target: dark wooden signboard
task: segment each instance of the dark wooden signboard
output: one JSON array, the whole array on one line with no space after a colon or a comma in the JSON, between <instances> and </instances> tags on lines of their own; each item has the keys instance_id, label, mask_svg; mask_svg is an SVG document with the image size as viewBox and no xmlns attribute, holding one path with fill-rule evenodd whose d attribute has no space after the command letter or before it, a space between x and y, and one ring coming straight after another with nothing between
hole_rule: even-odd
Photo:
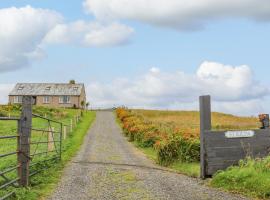
<instances>
[{"instance_id":1,"label":"dark wooden signboard","mask_svg":"<svg viewBox=\"0 0 270 200\"><path fill-rule=\"evenodd\" d=\"M201 128L200 132L201 152L201 178L206 178L211 176L219 170L223 170L230 166L238 164L239 161L249 156L253 158L260 157L264 157L270 154L270 129L249 130L241 131L211 131L211 100L210 96L200 96L200 102Z\"/></svg>"}]
</instances>

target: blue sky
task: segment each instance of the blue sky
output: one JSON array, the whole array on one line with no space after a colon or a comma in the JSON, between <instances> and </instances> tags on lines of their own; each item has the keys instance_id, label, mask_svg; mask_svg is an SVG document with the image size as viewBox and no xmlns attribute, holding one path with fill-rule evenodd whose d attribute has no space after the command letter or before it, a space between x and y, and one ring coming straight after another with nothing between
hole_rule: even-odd
<instances>
[{"instance_id":1,"label":"blue sky","mask_svg":"<svg viewBox=\"0 0 270 200\"><path fill-rule=\"evenodd\" d=\"M167 10L163 10L157 6L151 8L151 0L147 8L142 0L138 2L138 7L133 6L131 14L125 12L125 0L119 0L84 0L59 1L47 0L1 0L0 5L1 10L8 9L5 15L8 19L13 12L18 14L11 18L14 24L19 23L27 36L33 34L27 26L24 30L24 23L33 23L33 31L37 24L47 23L44 16L37 22L16 20L19 16L38 8L49 10L49 14L53 19L44 32L43 28L39 26L40 34L45 34L43 38L39 36L33 42L29 36L21 39L27 44L32 44L31 51L37 47L42 49L42 55L34 58L16 57L0 49L0 53L12 59L12 64L0 63L0 89L3 95L0 99L3 104L8 91L15 82L65 82L72 79L86 84L90 102L97 107L124 104L133 107L139 107L165 109L196 109L196 96L207 93L212 94L214 99L217 103L216 110L234 113L235 107L249 110L243 111L237 109L240 114L253 114L270 111L264 102L270 104L268 92L270 65L269 53L270 49L270 13L270 8L267 13L259 12L251 12L248 8L253 5L256 10L261 9L254 0L245 1L239 0L238 8L230 1L226 1L228 6L206 6L213 0L203 0L201 5L197 5L201 14L197 16L193 8L187 8L173 0L169 1L159 0L160 3L165 3ZM84 28L80 33L84 37L89 34L102 31L102 38L95 38L82 42L81 38L76 37L77 32L71 36L67 36L69 31L60 36L54 34L44 43L44 37L60 24L66 27L74 28L69 25L79 20L85 23ZM203 89L199 88L200 83L189 90L191 83L180 81L187 78L192 82L200 82L203 78L205 84ZM3 41L9 49L17 48L22 42L14 43ZM4 31L9 21L2 18L0 22L0 32ZM223 95L211 89L211 84L220 85L220 89L225 91ZM238 74L240 69L243 65L249 68L243 71L249 75L247 79ZM15 53L24 55L29 52L29 48L23 47L21 51ZM198 71L201 67L208 73L202 77L198 75ZM9 38L7 33L6 37L0 37L0 45L2 40L14 40L14 36ZM226 95L230 95L230 90L237 93L234 98L227 98ZM144 81L148 88L140 88L140 81ZM231 85L231 78L234 82L245 82L239 85ZM64 36L68 38L68 42L59 42ZM114 23L118 23L112 29L105 29ZM180 72L185 75L183 79L181 75L170 77ZM218 77L210 83L208 79L214 76ZM266 0L260 0L262 4L269 5ZM52 12L56 12L62 19L58 19ZM180 90L171 86L178 83ZM189 98L183 98L188 91L193 94L188 94ZM177 14L184 11L190 14L186 15ZM122 95L130 95L127 99L122 99ZM112 6L110 13L106 10L108 6ZM228 81L228 84L222 85L223 80ZM40 9L34 14L39 17ZM22 11L28 5L32 8ZM98 23L93 28L91 23ZM185 25L192 25L192 30ZM230 72L223 74L229 68ZM10 9L15 6L15 11ZM173 79L171 84L169 79ZM118 90L127 90L122 92ZM18 36L22 33L18 32Z\"/></svg>"}]
</instances>

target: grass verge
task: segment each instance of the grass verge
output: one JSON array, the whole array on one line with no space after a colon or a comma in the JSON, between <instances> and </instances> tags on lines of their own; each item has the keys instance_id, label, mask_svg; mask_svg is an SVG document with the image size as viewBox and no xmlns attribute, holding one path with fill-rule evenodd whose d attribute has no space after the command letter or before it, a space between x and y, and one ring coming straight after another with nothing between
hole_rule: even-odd
<instances>
[{"instance_id":1,"label":"grass verge","mask_svg":"<svg viewBox=\"0 0 270 200\"><path fill-rule=\"evenodd\" d=\"M20 188L16 190L16 199L25 200L30 200L43 199L52 193L56 186L60 178L61 178L62 172L66 163L71 160L71 159L80 148L80 147L83 142L85 136L95 118L95 112L85 112L85 113L81 121L73 131L67 138L63 143L63 149L62 158L61 162L57 163L35 176L31 178L31 186L27 188Z\"/></svg>"},{"instance_id":2,"label":"grass verge","mask_svg":"<svg viewBox=\"0 0 270 200\"><path fill-rule=\"evenodd\" d=\"M215 187L238 193L252 197L264 199L270 199L270 155L266 158L262 159L255 159L248 158L239 162L239 166L229 167L227 170L218 172L213 178L210 184Z\"/></svg>"},{"instance_id":3,"label":"grass verge","mask_svg":"<svg viewBox=\"0 0 270 200\"><path fill-rule=\"evenodd\" d=\"M200 175L200 164L195 162L193 163L182 162L178 161L174 161L174 162L166 166L168 168L174 170L179 173L193 177L199 177ZM141 147L139 143L137 142L132 142L135 146L143 152L147 157L148 158L152 160L156 163L158 164L158 158L157 153L158 153L154 148L150 147Z\"/></svg>"}]
</instances>

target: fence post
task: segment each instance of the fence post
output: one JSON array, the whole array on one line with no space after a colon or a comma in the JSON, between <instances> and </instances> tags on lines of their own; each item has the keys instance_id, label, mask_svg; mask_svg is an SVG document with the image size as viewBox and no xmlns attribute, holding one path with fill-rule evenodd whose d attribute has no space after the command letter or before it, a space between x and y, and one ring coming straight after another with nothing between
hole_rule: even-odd
<instances>
[{"instance_id":1,"label":"fence post","mask_svg":"<svg viewBox=\"0 0 270 200\"><path fill-rule=\"evenodd\" d=\"M60 154L59 156L61 161L62 157L62 149L63 135L63 125L61 122L60 129L60 148L59 146Z\"/></svg>"},{"instance_id":2,"label":"fence post","mask_svg":"<svg viewBox=\"0 0 270 200\"><path fill-rule=\"evenodd\" d=\"M54 149L54 136L53 138L54 130L55 130L54 127L49 127L48 138L48 152L55 150Z\"/></svg>"},{"instance_id":3,"label":"fence post","mask_svg":"<svg viewBox=\"0 0 270 200\"><path fill-rule=\"evenodd\" d=\"M67 128L64 124L63 126L63 138L65 141L67 134Z\"/></svg>"},{"instance_id":4,"label":"fence post","mask_svg":"<svg viewBox=\"0 0 270 200\"><path fill-rule=\"evenodd\" d=\"M200 168L201 170L200 177L203 179L207 178L206 167L205 145L205 134L204 134L206 130L211 130L211 98L208 94L208 96L200 96L200 100L199 98L200 104Z\"/></svg>"},{"instance_id":5,"label":"fence post","mask_svg":"<svg viewBox=\"0 0 270 200\"><path fill-rule=\"evenodd\" d=\"M20 179L19 181L19 185L24 187L29 185L29 175L30 155L30 141L31 137L32 119L32 97L30 96L23 96L22 101L22 111L20 119L18 125L19 136L18 147L18 162L20 167L18 169L18 175Z\"/></svg>"},{"instance_id":6,"label":"fence post","mask_svg":"<svg viewBox=\"0 0 270 200\"><path fill-rule=\"evenodd\" d=\"M77 119L75 115L74 117L74 128L75 128L77 124Z\"/></svg>"},{"instance_id":7,"label":"fence post","mask_svg":"<svg viewBox=\"0 0 270 200\"><path fill-rule=\"evenodd\" d=\"M74 131L73 130L73 119L71 119L70 122L70 132Z\"/></svg>"}]
</instances>

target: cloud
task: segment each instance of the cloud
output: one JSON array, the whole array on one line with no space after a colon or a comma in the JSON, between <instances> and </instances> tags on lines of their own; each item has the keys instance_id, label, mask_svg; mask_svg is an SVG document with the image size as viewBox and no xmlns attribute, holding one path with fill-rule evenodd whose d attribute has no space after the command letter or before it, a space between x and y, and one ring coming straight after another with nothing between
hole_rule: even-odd
<instances>
[{"instance_id":1,"label":"cloud","mask_svg":"<svg viewBox=\"0 0 270 200\"><path fill-rule=\"evenodd\" d=\"M116 46L128 43L130 38L134 31L133 29L125 25L115 22L105 25L98 22L93 22L77 21L69 24L60 24L58 25L48 33L44 40L44 42L49 44L53 43L53 44L57 43L68 44L79 44L84 46L93 47L99 47Z\"/></svg>"},{"instance_id":2,"label":"cloud","mask_svg":"<svg viewBox=\"0 0 270 200\"><path fill-rule=\"evenodd\" d=\"M0 104L7 104L8 102L8 95L9 93L13 88L15 84L0 84Z\"/></svg>"},{"instance_id":3,"label":"cloud","mask_svg":"<svg viewBox=\"0 0 270 200\"><path fill-rule=\"evenodd\" d=\"M32 8L31 6L25 6L27 7L17 8L14 7L10 8L0 9L0 72L14 70L28 65L30 60L37 59L43 57L45 53L39 46L41 42L50 29L51 29L62 20L61 15L51 10L39 9Z\"/></svg>"},{"instance_id":4,"label":"cloud","mask_svg":"<svg viewBox=\"0 0 270 200\"><path fill-rule=\"evenodd\" d=\"M95 21L91 22L87 22L80 20L74 22L66 23L63 16L58 12L51 10L35 8L28 6L20 8L13 7L9 8L0 9L0 73L3 72L10 71L29 66L32 61L41 59L45 57L46 53L44 49L47 44L72 44L80 46L81 45L89 47L98 47L122 45L128 42L130 37L133 33L133 29L127 26L115 22L105 23L100 23Z\"/></svg>"},{"instance_id":5,"label":"cloud","mask_svg":"<svg viewBox=\"0 0 270 200\"><path fill-rule=\"evenodd\" d=\"M211 94L213 100L217 103L214 108L219 111L224 111L232 113L236 111L242 110L244 114L248 113L252 113L261 109L260 104L256 104L262 99L269 95L269 89L261 85L254 79L254 75L250 67L246 66L231 66L213 62L204 62L199 67L195 74L188 74L180 71L169 73L161 71L157 68L152 68L145 74L133 79L120 78L113 81L109 84L95 83L88 84L87 91L91 105L95 107L106 107L119 106L123 105L135 108L174 109L198 109L198 97L201 95ZM253 105L257 105L255 110Z\"/></svg>"},{"instance_id":6,"label":"cloud","mask_svg":"<svg viewBox=\"0 0 270 200\"><path fill-rule=\"evenodd\" d=\"M258 21L270 21L270 4L269 0L198 0L192 0L186 1L182 0L138 0L134 1L122 0L85 0L83 4L84 7L87 12L92 14L97 18L101 20L107 20L126 19L139 21L154 25L171 27L183 30L194 30L202 28L207 21L226 18L241 18L252 19Z\"/></svg>"}]
</instances>

